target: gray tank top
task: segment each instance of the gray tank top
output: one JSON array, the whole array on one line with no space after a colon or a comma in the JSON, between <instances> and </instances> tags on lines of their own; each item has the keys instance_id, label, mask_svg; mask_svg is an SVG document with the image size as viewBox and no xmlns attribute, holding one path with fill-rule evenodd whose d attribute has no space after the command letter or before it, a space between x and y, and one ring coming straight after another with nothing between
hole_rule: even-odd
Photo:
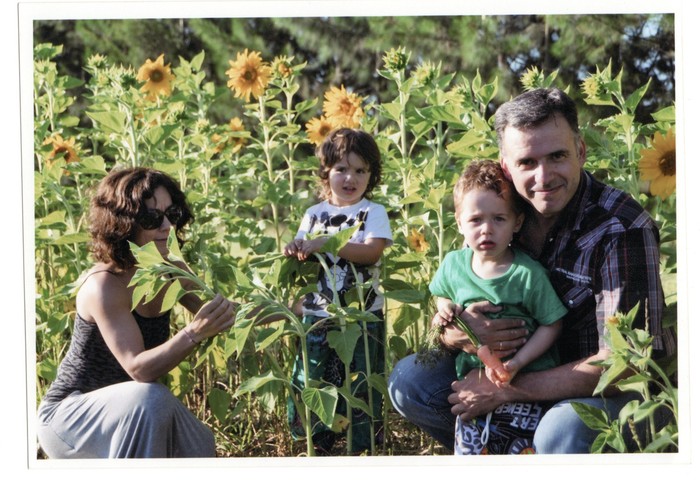
<instances>
[{"instance_id":1,"label":"gray tank top","mask_svg":"<svg viewBox=\"0 0 700 485\"><path fill-rule=\"evenodd\" d=\"M132 380L108 348L99 330L97 324L84 320L80 315L76 315L72 338L68 351L59 367L56 379L51 385L44 398L45 403L51 403L60 401L75 391L83 393L118 383ZM145 349L153 348L165 342L169 338L170 326L170 311L153 318L143 317L134 311L132 313L142 333Z\"/></svg>"}]
</instances>

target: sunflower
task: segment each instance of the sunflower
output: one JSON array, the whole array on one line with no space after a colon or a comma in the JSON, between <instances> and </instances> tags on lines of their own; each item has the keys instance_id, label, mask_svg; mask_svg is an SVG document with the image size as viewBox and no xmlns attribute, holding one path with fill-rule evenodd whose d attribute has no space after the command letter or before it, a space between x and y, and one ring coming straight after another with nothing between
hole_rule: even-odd
<instances>
[{"instance_id":1,"label":"sunflower","mask_svg":"<svg viewBox=\"0 0 700 485\"><path fill-rule=\"evenodd\" d=\"M235 117L230 120L229 125L229 129L233 132L239 132L246 131L242 121L239 117ZM245 137L231 136L230 140L234 145L234 153L238 151L245 145L247 141Z\"/></svg>"},{"instance_id":2,"label":"sunflower","mask_svg":"<svg viewBox=\"0 0 700 485\"><path fill-rule=\"evenodd\" d=\"M420 84L424 86L432 84L437 78L439 74L440 70L440 65L436 66L436 65L429 61L425 61L418 66L413 72L412 75L416 80Z\"/></svg>"},{"instance_id":3,"label":"sunflower","mask_svg":"<svg viewBox=\"0 0 700 485\"><path fill-rule=\"evenodd\" d=\"M325 100L323 104L323 108L325 116L334 126L339 127L356 128L360 126L360 122L364 114L361 107L362 99L357 95L353 93L348 93L342 84L340 88L333 87L325 93Z\"/></svg>"},{"instance_id":4,"label":"sunflower","mask_svg":"<svg viewBox=\"0 0 700 485\"><path fill-rule=\"evenodd\" d=\"M270 66L263 62L259 52L252 52L249 54L247 48L243 53L239 52L235 61L229 61L231 68L225 72L230 77L227 86L233 91L235 96L249 101L251 94L257 99L263 94L272 74L272 70Z\"/></svg>"},{"instance_id":5,"label":"sunflower","mask_svg":"<svg viewBox=\"0 0 700 485\"><path fill-rule=\"evenodd\" d=\"M246 143L246 138L241 136L226 135L226 138L217 133L213 133L210 138L211 142L215 144L214 153L220 153L229 146L233 146L232 154L238 152ZM231 132L241 132L245 130L241 118L235 117L229 121L228 127Z\"/></svg>"},{"instance_id":6,"label":"sunflower","mask_svg":"<svg viewBox=\"0 0 700 485\"><path fill-rule=\"evenodd\" d=\"M160 94L168 96L172 93L171 83L175 78L170 69L170 64L164 66L164 54L161 54L154 62L149 59L139 68L136 79L137 81L146 83L141 87L141 91L148 93L146 98L152 101Z\"/></svg>"},{"instance_id":7,"label":"sunflower","mask_svg":"<svg viewBox=\"0 0 700 485\"><path fill-rule=\"evenodd\" d=\"M321 145L328 135L335 127L332 123L323 116L314 118L305 124L309 140L317 146Z\"/></svg>"},{"instance_id":8,"label":"sunflower","mask_svg":"<svg viewBox=\"0 0 700 485\"><path fill-rule=\"evenodd\" d=\"M669 130L665 135L656 132L651 143L652 148L640 150L641 157L639 161L640 180L650 181L650 194L660 196L662 200L667 198L674 192L676 183L676 155L675 134L673 130Z\"/></svg>"},{"instance_id":9,"label":"sunflower","mask_svg":"<svg viewBox=\"0 0 700 485\"><path fill-rule=\"evenodd\" d=\"M72 137L66 140L59 134L55 134L44 141L44 145L52 144L52 151L48 154L47 159L49 165L53 164L57 159L62 158L68 164L79 161L80 159L77 153L76 148L75 137Z\"/></svg>"},{"instance_id":10,"label":"sunflower","mask_svg":"<svg viewBox=\"0 0 700 485\"><path fill-rule=\"evenodd\" d=\"M405 48L399 46L399 49L395 49L393 48L389 51L384 54L383 58L384 64L384 68L392 72L402 72L407 68L410 55L411 53L407 54Z\"/></svg>"},{"instance_id":11,"label":"sunflower","mask_svg":"<svg viewBox=\"0 0 700 485\"><path fill-rule=\"evenodd\" d=\"M280 78L287 78L293 75L293 69L291 63L291 59L286 56L277 56L273 61L272 65L272 69L276 76Z\"/></svg>"},{"instance_id":12,"label":"sunflower","mask_svg":"<svg viewBox=\"0 0 700 485\"><path fill-rule=\"evenodd\" d=\"M408 241L409 245L414 251L419 252L423 252L427 251L430 247L429 243L425 239L424 235L420 232L415 229L411 229L411 233L408 237Z\"/></svg>"},{"instance_id":13,"label":"sunflower","mask_svg":"<svg viewBox=\"0 0 700 485\"><path fill-rule=\"evenodd\" d=\"M526 89L531 90L543 85L544 81L544 73L539 70L535 65L527 70L520 78L520 82Z\"/></svg>"}]
</instances>

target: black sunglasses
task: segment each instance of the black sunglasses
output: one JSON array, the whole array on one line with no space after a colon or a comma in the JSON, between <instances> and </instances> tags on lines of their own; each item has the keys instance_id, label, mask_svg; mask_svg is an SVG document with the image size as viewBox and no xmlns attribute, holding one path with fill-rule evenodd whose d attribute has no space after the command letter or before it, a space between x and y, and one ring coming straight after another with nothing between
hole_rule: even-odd
<instances>
[{"instance_id":1,"label":"black sunglasses","mask_svg":"<svg viewBox=\"0 0 700 485\"><path fill-rule=\"evenodd\" d=\"M183 215L183 211L181 207L174 205L172 205L164 211L152 208L148 209L142 211L137 218L138 224L145 230L151 230L159 228L162 225L164 217L167 217L172 225L177 226Z\"/></svg>"}]
</instances>

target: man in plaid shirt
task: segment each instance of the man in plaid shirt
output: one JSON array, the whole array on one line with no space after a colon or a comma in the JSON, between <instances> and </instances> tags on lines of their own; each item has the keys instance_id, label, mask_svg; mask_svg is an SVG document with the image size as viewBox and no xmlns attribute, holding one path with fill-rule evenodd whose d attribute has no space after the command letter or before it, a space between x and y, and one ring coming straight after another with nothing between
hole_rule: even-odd
<instances>
[{"instance_id":1,"label":"man in plaid shirt","mask_svg":"<svg viewBox=\"0 0 700 485\"><path fill-rule=\"evenodd\" d=\"M569 311L563 320L563 330L558 345L562 365L546 371L518 374L510 387L500 389L474 371L461 381L455 382L454 361L448 357L432 369L415 364L413 355L397 363L389 381L390 395L395 408L405 417L451 449L454 443L454 414L469 419L484 415L507 403L516 402L556 403L542 416L534 436L536 453L588 453L597 433L586 426L567 402L571 398L606 410L615 419L620 409L634 396L611 392L604 398L591 397L603 370L592 363L605 359L610 352L603 335L605 319L619 312L627 312L640 302L637 324L643 326L647 318L656 356L671 355L675 350L675 338L670 330L662 328L661 319L664 301L659 272L659 233L654 222L638 203L625 193L594 180L583 168L586 158L586 146L579 132L577 112L573 100L558 89L537 89L523 94L501 106L496 115L495 126L498 136L502 167L520 194L529 204L529 212L516 244L549 269L552 283ZM526 334L517 320L489 320L483 314L499 310L486 302L469 306L462 315L483 342L504 358L525 343ZM448 347L474 352L464 335L457 329L448 326L442 340Z\"/></svg>"}]
</instances>

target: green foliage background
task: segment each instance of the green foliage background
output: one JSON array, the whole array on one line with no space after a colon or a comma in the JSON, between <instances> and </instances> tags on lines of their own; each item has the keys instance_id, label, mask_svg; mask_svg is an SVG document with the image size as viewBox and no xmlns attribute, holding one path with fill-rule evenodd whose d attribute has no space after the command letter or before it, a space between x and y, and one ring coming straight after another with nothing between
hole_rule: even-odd
<instances>
[{"instance_id":1,"label":"green foliage background","mask_svg":"<svg viewBox=\"0 0 700 485\"><path fill-rule=\"evenodd\" d=\"M91 188L114 165L149 165L172 174L185 190L196 217L182 253L210 287L237 300L287 305L303 291L279 257L279 250L292 236L304 210L314 202L315 159L303 125L320 112L324 91L341 84L364 98L362 127L375 135L383 154L384 179L374 198L388 208L396 242L385 255L382 281L387 300L387 372L396 360L415 350L427 333L429 318L428 284L444 253L461 245L455 226L450 194L454 180L472 158L498 156L490 118L496 105L527 88L552 85L567 89L580 104L582 129L589 147L588 168L600 178L633 194L655 216L662 233L662 272L669 305L668 324L675 325L675 195L665 201L650 195L639 183L637 167L641 149L648 148L652 135L675 127L674 94L673 15L596 15L584 16L403 17L35 21L35 71L34 75L35 155L37 403L51 382L68 345L74 313L75 280L89 267L86 210ZM255 329L247 321L230 334L214 339L170 374L171 389L216 430L221 455L298 454L291 443L280 452L255 442L254 428L277 427L283 422L284 378L288 374L298 342L283 323ZM226 88L227 62L244 49L259 50L267 62L280 55L293 56L294 76L274 79L263 97L245 104ZM145 103L134 73L146 58L155 59L163 52L176 77L172 96ZM46 140L56 135L75 140L78 162L53 154ZM588 96L579 86L593 75L601 82L601 92ZM244 121L244 132L231 133L226 123L236 115ZM427 251L417 251L409 241L418 234L425 239ZM219 140L245 138L244 148ZM176 326L190 318L181 312L175 314ZM393 454L390 438L382 453Z\"/></svg>"}]
</instances>

